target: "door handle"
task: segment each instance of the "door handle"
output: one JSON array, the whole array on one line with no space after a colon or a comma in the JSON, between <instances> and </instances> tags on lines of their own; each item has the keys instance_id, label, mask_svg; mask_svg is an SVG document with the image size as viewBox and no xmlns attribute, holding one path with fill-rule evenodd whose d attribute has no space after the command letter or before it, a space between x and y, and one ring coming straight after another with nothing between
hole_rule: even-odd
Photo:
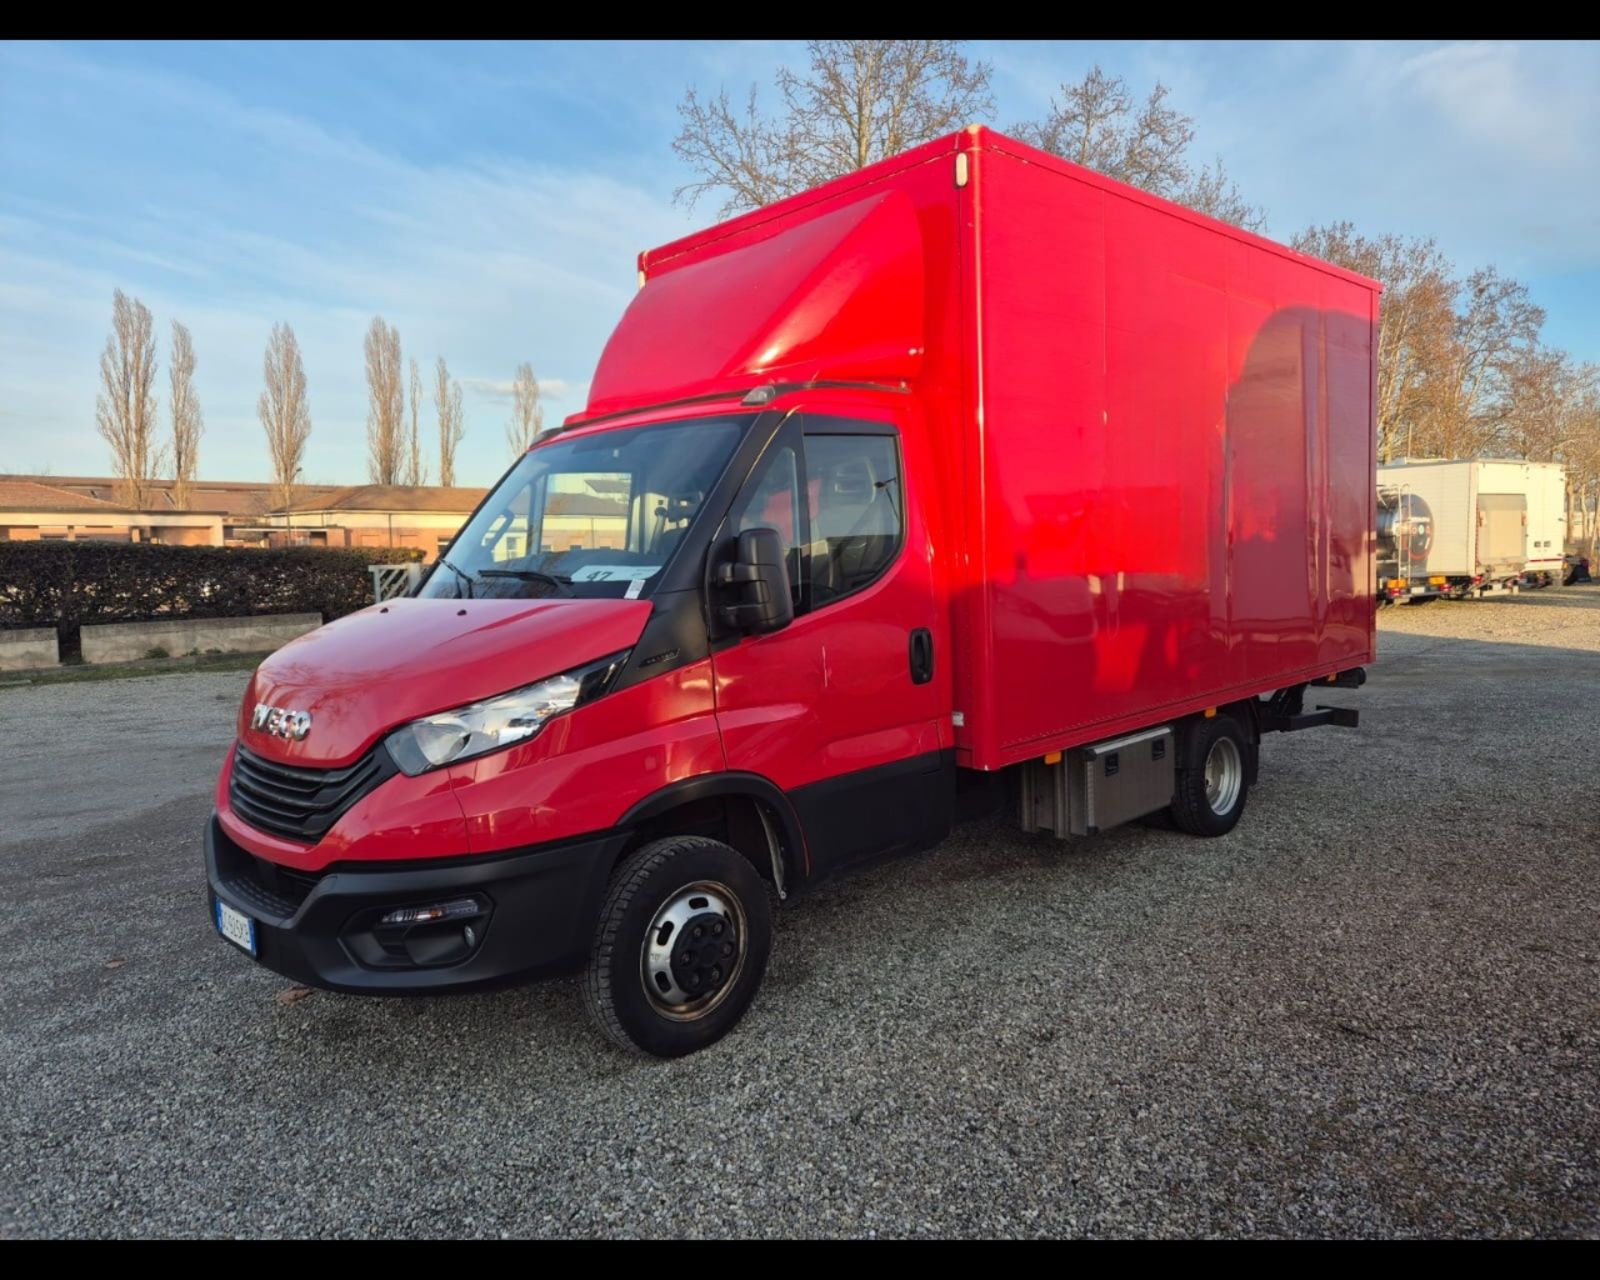
<instances>
[{"instance_id":1,"label":"door handle","mask_svg":"<svg viewBox=\"0 0 1600 1280\"><path fill-rule=\"evenodd\" d=\"M934 650L931 632L925 628L919 628L911 631L909 647L909 662L911 678L914 684L926 684L932 680L934 672Z\"/></svg>"}]
</instances>

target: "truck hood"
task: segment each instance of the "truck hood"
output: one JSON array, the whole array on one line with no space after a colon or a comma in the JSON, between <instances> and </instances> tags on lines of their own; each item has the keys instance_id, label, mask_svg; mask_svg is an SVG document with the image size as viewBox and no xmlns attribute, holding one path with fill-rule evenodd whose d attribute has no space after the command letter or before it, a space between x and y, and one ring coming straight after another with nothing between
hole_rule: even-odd
<instances>
[{"instance_id":1,"label":"truck hood","mask_svg":"<svg viewBox=\"0 0 1600 1280\"><path fill-rule=\"evenodd\" d=\"M239 714L239 740L253 752L280 762L333 767L354 761L387 731L412 719L491 697L633 646L653 610L650 602L615 599L462 600L401 598L373 606L312 631L271 654L255 671ZM303 740L289 740L251 727L256 703L311 715L310 727Z\"/></svg>"}]
</instances>

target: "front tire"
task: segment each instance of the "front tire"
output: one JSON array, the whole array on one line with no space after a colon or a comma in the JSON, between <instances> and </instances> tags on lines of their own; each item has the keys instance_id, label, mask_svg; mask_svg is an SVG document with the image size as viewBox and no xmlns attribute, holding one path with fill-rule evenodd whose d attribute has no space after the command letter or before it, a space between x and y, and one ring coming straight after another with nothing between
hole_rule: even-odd
<instances>
[{"instance_id":1,"label":"front tire","mask_svg":"<svg viewBox=\"0 0 1600 1280\"><path fill-rule=\"evenodd\" d=\"M1211 717L1192 720L1184 731L1182 754L1183 767L1178 770L1174 797L1169 811L1181 830L1209 838L1226 834L1236 826L1244 810L1248 794L1248 744L1244 733L1233 718L1222 713Z\"/></svg>"},{"instance_id":2,"label":"front tire","mask_svg":"<svg viewBox=\"0 0 1600 1280\"><path fill-rule=\"evenodd\" d=\"M771 945L771 908L766 886L748 860L730 846L704 837L678 836L651 842L628 857L615 873L600 914L584 986L588 1010L601 1031L622 1048L666 1058L683 1056L712 1044L734 1027L751 1003L764 973Z\"/></svg>"}]
</instances>

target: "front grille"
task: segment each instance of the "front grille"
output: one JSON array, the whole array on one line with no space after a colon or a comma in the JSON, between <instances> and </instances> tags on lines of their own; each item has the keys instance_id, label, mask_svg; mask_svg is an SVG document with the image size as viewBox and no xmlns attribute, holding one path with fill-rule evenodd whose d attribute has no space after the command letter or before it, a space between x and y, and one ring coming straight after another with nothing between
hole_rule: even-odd
<instances>
[{"instance_id":1,"label":"front grille","mask_svg":"<svg viewBox=\"0 0 1600 1280\"><path fill-rule=\"evenodd\" d=\"M353 764L335 769L283 765L263 758L240 745L236 751L230 787L230 800L234 813L249 825L270 833L313 845L359 800L399 770L381 744Z\"/></svg>"}]
</instances>

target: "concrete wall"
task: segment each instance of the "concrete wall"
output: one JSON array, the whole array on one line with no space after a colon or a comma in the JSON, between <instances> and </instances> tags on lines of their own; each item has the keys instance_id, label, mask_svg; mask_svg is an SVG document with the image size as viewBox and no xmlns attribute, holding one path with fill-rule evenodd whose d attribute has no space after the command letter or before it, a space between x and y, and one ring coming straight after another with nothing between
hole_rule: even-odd
<instances>
[{"instance_id":1,"label":"concrete wall","mask_svg":"<svg viewBox=\"0 0 1600 1280\"><path fill-rule=\"evenodd\" d=\"M321 615L307 613L247 617L96 625L81 627L82 656L87 663L127 661L146 658L152 648L161 648L170 656L181 656L196 650L203 654L211 648L227 652L262 652L274 650L321 625Z\"/></svg>"},{"instance_id":2,"label":"concrete wall","mask_svg":"<svg viewBox=\"0 0 1600 1280\"><path fill-rule=\"evenodd\" d=\"M54 627L16 630L0 630L0 672L58 665L59 660L57 633Z\"/></svg>"}]
</instances>

